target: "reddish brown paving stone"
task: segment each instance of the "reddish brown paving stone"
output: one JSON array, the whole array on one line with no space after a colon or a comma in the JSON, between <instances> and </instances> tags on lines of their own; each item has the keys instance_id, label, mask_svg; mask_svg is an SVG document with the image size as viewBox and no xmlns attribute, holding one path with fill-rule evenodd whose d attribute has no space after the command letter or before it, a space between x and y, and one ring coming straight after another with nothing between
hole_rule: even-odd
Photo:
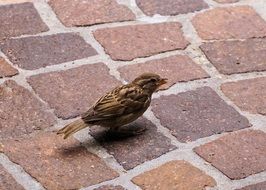
<instances>
[{"instance_id":1,"label":"reddish brown paving stone","mask_svg":"<svg viewBox=\"0 0 266 190\"><path fill-rule=\"evenodd\" d=\"M156 14L165 15L176 15L181 14L198 11L208 7L208 5L202 0L154 0L137 0L136 2L139 8L147 15L152 16Z\"/></svg>"},{"instance_id":2,"label":"reddish brown paving stone","mask_svg":"<svg viewBox=\"0 0 266 190\"><path fill-rule=\"evenodd\" d=\"M207 187L214 187L216 184L215 180L211 177L207 175L203 172L186 161L179 160L177 161L171 161L156 168L152 170L143 173L133 178L133 182L139 186L144 190L164 190L169 189L188 190L203 190Z\"/></svg>"},{"instance_id":3,"label":"reddish brown paving stone","mask_svg":"<svg viewBox=\"0 0 266 190\"><path fill-rule=\"evenodd\" d=\"M132 81L135 77L143 73L144 72L151 72L159 74L161 77L168 78L168 82L166 85L162 86L162 89L166 89L178 82L188 81L193 80L205 78L208 78L209 76L200 66L195 63L187 56L179 55L175 55L177 56L172 56L160 59L148 61L144 63L138 63L138 64L123 66L117 70L121 73L121 77L128 81Z\"/></svg>"},{"instance_id":4,"label":"reddish brown paving stone","mask_svg":"<svg viewBox=\"0 0 266 190\"><path fill-rule=\"evenodd\" d=\"M35 97L26 89L18 85L13 81L9 80L4 83L0 86L0 139L9 139L14 138L20 136L27 135L37 130L44 129L52 126L55 122L55 117L51 113L46 110L49 109Z\"/></svg>"},{"instance_id":5,"label":"reddish brown paving stone","mask_svg":"<svg viewBox=\"0 0 266 190\"><path fill-rule=\"evenodd\" d=\"M11 77L17 74L18 74L18 70L14 68L3 59L5 58L0 57L0 78L5 77Z\"/></svg>"},{"instance_id":6,"label":"reddish brown paving stone","mask_svg":"<svg viewBox=\"0 0 266 190\"><path fill-rule=\"evenodd\" d=\"M5 53L11 62L18 65L22 68L32 70L51 65L59 64L65 62L71 61L96 55L97 53L90 45L86 43L82 37L75 33L60 33L62 34L57 34L45 36L38 36L7 40L0 44L1 50Z\"/></svg>"},{"instance_id":7,"label":"reddish brown paving stone","mask_svg":"<svg viewBox=\"0 0 266 190\"><path fill-rule=\"evenodd\" d=\"M239 190L265 190L266 188L266 181L264 182L263 182L247 186L240 189L236 189Z\"/></svg>"},{"instance_id":8,"label":"reddish brown paving stone","mask_svg":"<svg viewBox=\"0 0 266 190\"><path fill-rule=\"evenodd\" d=\"M52 72L33 76L28 79L28 81L33 88L41 98L47 102L54 109L57 116L66 119L78 116L80 114L88 110L93 103L105 93L115 87L121 84L120 82L116 80L113 76L109 75L109 71L106 65L102 63L97 63L95 64L82 66L64 71Z\"/></svg>"},{"instance_id":9,"label":"reddish brown paving stone","mask_svg":"<svg viewBox=\"0 0 266 190\"><path fill-rule=\"evenodd\" d=\"M219 3L235 3L239 1L240 0L213 0Z\"/></svg>"},{"instance_id":10,"label":"reddish brown paving stone","mask_svg":"<svg viewBox=\"0 0 266 190\"><path fill-rule=\"evenodd\" d=\"M135 15L124 5L119 4L114 0L97 0L83 1L61 0L50 0L49 3L63 24L67 26L81 26L113 22L117 22L133 20L135 19Z\"/></svg>"},{"instance_id":11,"label":"reddish brown paving stone","mask_svg":"<svg viewBox=\"0 0 266 190\"><path fill-rule=\"evenodd\" d=\"M224 41L205 43L202 45L200 47L210 61L221 73L226 74L242 73L246 72L261 71L266 71L266 38L260 38L258 39L249 39L242 41Z\"/></svg>"},{"instance_id":12,"label":"reddish brown paving stone","mask_svg":"<svg viewBox=\"0 0 266 190\"><path fill-rule=\"evenodd\" d=\"M250 130L244 131L231 133L225 136L206 144L200 146L195 148L194 151L208 162L209 162L227 176L231 179L241 179L249 176L266 170L266 133L261 131Z\"/></svg>"},{"instance_id":13,"label":"reddish brown paving stone","mask_svg":"<svg viewBox=\"0 0 266 190\"><path fill-rule=\"evenodd\" d=\"M118 185L120 186L107 185L103 185L105 186L102 186L98 188L94 189L95 190L127 190L122 187L123 186Z\"/></svg>"},{"instance_id":14,"label":"reddish brown paving stone","mask_svg":"<svg viewBox=\"0 0 266 190\"><path fill-rule=\"evenodd\" d=\"M234 108L226 104L211 88L207 87L203 87L192 91L183 92L176 95L162 96L160 98L153 100L152 106L152 110L157 118L159 118L163 126L167 127L171 132L179 141L184 142L193 141L200 138L209 136L225 132L238 130L249 127L250 125L248 120L237 112Z\"/></svg>"},{"instance_id":15,"label":"reddish brown paving stone","mask_svg":"<svg viewBox=\"0 0 266 190\"><path fill-rule=\"evenodd\" d=\"M159 53L179 49L185 49L189 43L183 36L181 29L181 24L177 22L170 22L166 23L149 24L141 25L134 25L117 27L111 28L99 29L94 32L94 36L101 44L104 48L106 53L110 55L113 60L132 60L139 57L145 57L153 55Z\"/></svg>"},{"instance_id":16,"label":"reddish brown paving stone","mask_svg":"<svg viewBox=\"0 0 266 190\"><path fill-rule=\"evenodd\" d=\"M100 158L89 152L76 140L72 138L65 140L53 133L49 132L45 133L41 133L33 137L28 138L3 141L4 147L4 153L8 156L10 160L18 164L23 167L25 171L35 178L48 190L69 189L77 189L95 184L118 177L118 174L107 166Z\"/></svg>"},{"instance_id":17,"label":"reddish brown paving stone","mask_svg":"<svg viewBox=\"0 0 266 190\"><path fill-rule=\"evenodd\" d=\"M48 31L49 29L45 23L42 20L39 15L37 11L34 7L32 3L20 3L22 4L18 4L6 5L0 6L0 41L3 39L11 37L19 36L25 34L36 34L42 32Z\"/></svg>"},{"instance_id":18,"label":"reddish brown paving stone","mask_svg":"<svg viewBox=\"0 0 266 190\"><path fill-rule=\"evenodd\" d=\"M221 88L224 94L230 99L241 109L245 111L247 111L251 113L258 114L266 115L266 77L260 77L262 78L257 78L244 80L235 82L231 82L223 84Z\"/></svg>"},{"instance_id":19,"label":"reddish brown paving stone","mask_svg":"<svg viewBox=\"0 0 266 190\"><path fill-rule=\"evenodd\" d=\"M91 133L98 142L105 148L106 148L109 154L113 155L120 164L127 170L131 169L140 164L158 157L165 153L175 149L176 147L172 145L169 139L158 132L156 126L146 119L140 117L138 120L127 126L129 129L142 127L146 127L148 129L144 133L140 135L121 138L116 134L113 135L98 128L91 130Z\"/></svg>"},{"instance_id":20,"label":"reddish brown paving stone","mask_svg":"<svg viewBox=\"0 0 266 190\"><path fill-rule=\"evenodd\" d=\"M254 9L248 6L239 6L235 7L217 8L210 10L206 11L202 13L197 14L192 20L193 25L201 38L206 40L233 39L240 39L247 38L262 37L266 36L266 21L261 18L255 11Z\"/></svg>"},{"instance_id":21,"label":"reddish brown paving stone","mask_svg":"<svg viewBox=\"0 0 266 190\"><path fill-rule=\"evenodd\" d=\"M0 141L0 153L4 152L3 151L3 145Z\"/></svg>"},{"instance_id":22,"label":"reddish brown paving stone","mask_svg":"<svg viewBox=\"0 0 266 190\"><path fill-rule=\"evenodd\" d=\"M5 190L24 190L24 189L21 185L17 183L13 177L8 173L2 165L0 165L0 189Z\"/></svg>"},{"instance_id":23,"label":"reddish brown paving stone","mask_svg":"<svg viewBox=\"0 0 266 190\"><path fill-rule=\"evenodd\" d=\"M21 3L28 2L32 2L35 0L0 0L0 3L4 3L8 4L15 3Z\"/></svg>"}]
</instances>

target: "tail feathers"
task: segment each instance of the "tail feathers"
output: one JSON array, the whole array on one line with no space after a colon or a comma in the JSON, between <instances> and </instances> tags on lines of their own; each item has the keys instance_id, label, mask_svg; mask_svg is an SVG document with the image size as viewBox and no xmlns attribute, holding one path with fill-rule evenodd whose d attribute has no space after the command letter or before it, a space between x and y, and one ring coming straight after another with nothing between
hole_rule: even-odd
<instances>
[{"instance_id":1,"label":"tail feathers","mask_svg":"<svg viewBox=\"0 0 266 190\"><path fill-rule=\"evenodd\" d=\"M64 136L63 138L65 139L69 137L71 135L84 128L88 127L89 126L85 123L84 122L82 119L79 119L67 125L58 131L57 134L63 134Z\"/></svg>"}]
</instances>

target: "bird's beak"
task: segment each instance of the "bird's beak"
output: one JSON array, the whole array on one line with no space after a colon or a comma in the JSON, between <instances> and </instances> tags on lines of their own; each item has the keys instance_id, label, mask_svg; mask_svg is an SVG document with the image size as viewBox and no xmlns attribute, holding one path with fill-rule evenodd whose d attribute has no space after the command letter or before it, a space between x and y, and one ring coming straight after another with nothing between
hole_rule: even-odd
<instances>
[{"instance_id":1,"label":"bird's beak","mask_svg":"<svg viewBox=\"0 0 266 190\"><path fill-rule=\"evenodd\" d=\"M160 78L159 85L160 86L164 84L166 84L168 79L166 78L162 78L161 80Z\"/></svg>"}]
</instances>

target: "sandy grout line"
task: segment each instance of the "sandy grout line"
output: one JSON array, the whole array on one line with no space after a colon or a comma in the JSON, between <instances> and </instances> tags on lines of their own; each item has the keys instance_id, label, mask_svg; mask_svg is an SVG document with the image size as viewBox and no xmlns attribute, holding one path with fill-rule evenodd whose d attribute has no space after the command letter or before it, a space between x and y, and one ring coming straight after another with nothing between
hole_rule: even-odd
<instances>
[{"instance_id":1,"label":"sandy grout line","mask_svg":"<svg viewBox=\"0 0 266 190\"><path fill-rule=\"evenodd\" d=\"M217 183L216 187L220 190L226 190L234 188L239 188L248 185L253 184L255 180L255 182L261 182L265 178L266 172L261 172L239 180L231 180L220 171L214 167L209 163L199 156L191 149L177 149L166 153L154 159L139 165L123 174L117 178L94 185L84 188L84 190L90 190L99 186L107 184L122 184L126 181L130 180L136 176L145 172L151 170L160 166L170 161L175 160L184 160L190 163L194 166L198 168L208 175L214 178ZM222 134L219 136L223 136L226 134ZM214 137L211 141L216 139ZM215 137L218 138L220 137Z\"/></svg>"},{"instance_id":2,"label":"sandy grout line","mask_svg":"<svg viewBox=\"0 0 266 190\"><path fill-rule=\"evenodd\" d=\"M116 0L118 3L126 6L135 14L136 18L136 20L137 20L142 17L145 17L146 16L142 11L137 5L136 1L134 0Z\"/></svg>"},{"instance_id":3,"label":"sandy grout line","mask_svg":"<svg viewBox=\"0 0 266 190\"><path fill-rule=\"evenodd\" d=\"M84 147L90 152L93 153L101 158L106 164L119 173L119 175L121 175L125 173L126 171L117 161L112 155L108 153L106 149L99 144L89 133L89 128L87 128L75 134L74 136L77 140L81 142Z\"/></svg>"},{"instance_id":4,"label":"sandy grout line","mask_svg":"<svg viewBox=\"0 0 266 190\"><path fill-rule=\"evenodd\" d=\"M0 153L0 163L12 176L15 180L27 190L45 190L45 188L34 178L27 173L21 166L16 164L11 161L10 161L8 157L2 153Z\"/></svg>"},{"instance_id":5,"label":"sandy grout line","mask_svg":"<svg viewBox=\"0 0 266 190\"><path fill-rule=\"evenodd\" d=\"M164 135L166 138L170 139L172 145L176 146L179 150L182 146L183 148L183 143L179 142L176 138L176 137L172 135L169 129L163 126L162 125L159 119L157 118L156 117L152 111L150 106L147 111L144 113L144 117L150 121L157 127L157 131Z\"/></svg>"}]
</instances>

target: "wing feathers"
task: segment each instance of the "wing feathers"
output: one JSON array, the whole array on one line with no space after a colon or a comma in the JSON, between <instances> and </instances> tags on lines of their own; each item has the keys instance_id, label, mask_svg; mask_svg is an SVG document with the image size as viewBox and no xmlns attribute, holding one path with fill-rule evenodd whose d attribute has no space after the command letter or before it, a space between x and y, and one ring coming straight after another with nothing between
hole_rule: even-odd
<instances>
[{"instance_id":1,"label":"wing feathers","mask_svg":"<svg viewBox=\"0 0 266 190\"><path fill-rule=\"evenodd\" d=\"M133 86L130 83L129 85L125 85L120 87L115 88L115 89L99 99L92 108L82 115L82 119L87 122L93 121L108 120L118 117L125 114L128 114L136 112L146 106L150 99L149 95L144 93L143 92L140 88Z\"/></svg>"}]
</instances>

